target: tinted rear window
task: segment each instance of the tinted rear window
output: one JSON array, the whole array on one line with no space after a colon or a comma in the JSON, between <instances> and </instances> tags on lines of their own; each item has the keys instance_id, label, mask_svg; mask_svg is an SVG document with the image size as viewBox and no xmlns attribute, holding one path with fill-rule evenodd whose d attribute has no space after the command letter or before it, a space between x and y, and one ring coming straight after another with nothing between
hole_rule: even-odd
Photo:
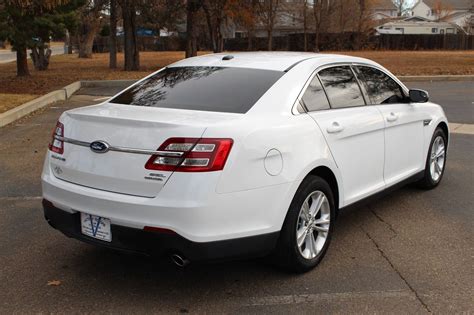
<instances>
[{"instance_id":1,"label":"tinted rear window","mask_svg":"<svg viewBox=\"0 0 474 315\"><path fill-rule=\"evenodd\" d=\"M139 106L221 112L240 113L246 113L256 102L284 73L279 71L239 68L215 67L172 67L165 69L127 90L110 101L114 103Z\"/></svg>"}]
</instances>

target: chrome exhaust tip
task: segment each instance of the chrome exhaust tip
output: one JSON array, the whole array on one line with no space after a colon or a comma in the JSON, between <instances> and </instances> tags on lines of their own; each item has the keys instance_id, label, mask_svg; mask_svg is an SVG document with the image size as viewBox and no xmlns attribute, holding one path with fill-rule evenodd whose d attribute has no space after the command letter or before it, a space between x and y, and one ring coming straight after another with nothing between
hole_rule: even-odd
<instances>
[{"instance_id":1,"label":"chrome exhaust tip","mask_svg":"<svg viewBox=\"0 0 474 315\"><path fill-rule=\"evenodd\" d=\"M178 254L172 254L171 257L172 262L177 266L182 268L188 265L190 262L189 260Z\"/></svg>"}]
</instances>

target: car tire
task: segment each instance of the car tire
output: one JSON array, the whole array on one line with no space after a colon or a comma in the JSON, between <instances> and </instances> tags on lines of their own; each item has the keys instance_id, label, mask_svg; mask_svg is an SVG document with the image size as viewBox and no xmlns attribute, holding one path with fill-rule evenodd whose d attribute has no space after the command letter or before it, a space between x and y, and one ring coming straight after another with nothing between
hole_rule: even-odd
<instances>
[{"instance_id":1,"label":"car tire","mask_svg":"<svg viewBox=\"0 0 474 315\"><path fill-rule=\"evenodd\" d=\"M423 178L417 183L420 188L425 189L433 189L440 183L443 176L446 164L447 152L447 136L443 130L439 126L435 131L433 135L431 140L430 145L425 164L425 168Z\"/></svg>"},{"instance_id":2,"label":"car tire","mask_svg":"<svg viewBox=\"0 0 474 315\"><path fill-rule=\"evenodd\" d=\"M334 226L335 214L335 209L333 193L328 183L323 179L317 176L309 176L303 180L291 203L281 231L275 254L276 262L279 266L291 272L302 273L311 270L321 261L325 254L329 245ZM301 242L304 236L304 243Z\"/></svg>"}]
</instances>

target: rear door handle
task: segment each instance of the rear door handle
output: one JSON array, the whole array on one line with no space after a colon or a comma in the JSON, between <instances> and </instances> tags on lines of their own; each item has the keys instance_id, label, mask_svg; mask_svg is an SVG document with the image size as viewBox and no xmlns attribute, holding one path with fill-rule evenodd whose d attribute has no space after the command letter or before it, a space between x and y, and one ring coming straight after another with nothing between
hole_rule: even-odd
<instances>
[{"instance_id":1,"label":"rear door handle","mask_svg":"<svg viewBox=\"0 0 474 315\"><path fill-rule=\"evenodd\" d=\"M389 122L393 122L397 120L398 119L398 115L392 112L386 117L386 120Z\"/></svg>"},{"instance_id":2,"label":"rear door handle","mask_svg":"<svg viewBox=\"0 0 474 315\"><path fill-rule=\"evenodd\" d=\"M327 132L331 134L338 133L344 130L344 127L342 126L337 122L333 122L326 130L327 130Z\"/></svg>"}]
</instances>

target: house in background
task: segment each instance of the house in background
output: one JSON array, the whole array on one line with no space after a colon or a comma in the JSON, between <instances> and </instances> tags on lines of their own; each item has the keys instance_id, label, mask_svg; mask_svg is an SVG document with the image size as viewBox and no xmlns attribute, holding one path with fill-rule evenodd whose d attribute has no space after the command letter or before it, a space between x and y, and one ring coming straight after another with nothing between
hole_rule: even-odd
<instances>
[{"instance_id":1,"label":"house in background","mask_svg":"<svg viewBox=\"0 0 474 315\"><path fill-rule=\"evenodd\" d=\"M473 26L471 25L474 14L474 0L418 0L411 10L410 15L414 17L421 17L428 20L435 21L441 20L447 22L453 23L463 28L468 32L472 34L472 30Z\"/></svg>"},{"instance_id":2,"label":"house in background","mask_svg":"<svg viewBox=\"0 0 474 315\"><path fill-rule=\"evenodd\" d=\"M295 33L303 33L303 7L306 3L306 0L280 0L278 7L276 11L273 29L273 36L282 36ZM254 36L259 37L267 37L267 29L263 23L258 23L255 28L254 32ZM312 14L311 9L308 7L307 17Z\"/></svg>"},{"instance_id":3,"label":"house in background","mask_svg":"<svg viewBox=\"0 0 474 315\"><path fill-rule=\"evenodd\" d=\"M401 20L396 20L390 21L379 26L376 29L377 34L413 34L436 35L465 33L465 31L458 26L456 24L442 21L432 21L417 17L413 17Z\"/></svg>"},{"instance_id":4,"label":"house in background","mask_svg":"<svg viewBox=\"0 0 474 315\"><path fill-rule=\"evenodd\" d=\"M373 20L384 20L396 18L398 17L398 10L392 0L379 0L374 6L372 10L373 11L372 16Z\"/></svg>"}]
</instances>

